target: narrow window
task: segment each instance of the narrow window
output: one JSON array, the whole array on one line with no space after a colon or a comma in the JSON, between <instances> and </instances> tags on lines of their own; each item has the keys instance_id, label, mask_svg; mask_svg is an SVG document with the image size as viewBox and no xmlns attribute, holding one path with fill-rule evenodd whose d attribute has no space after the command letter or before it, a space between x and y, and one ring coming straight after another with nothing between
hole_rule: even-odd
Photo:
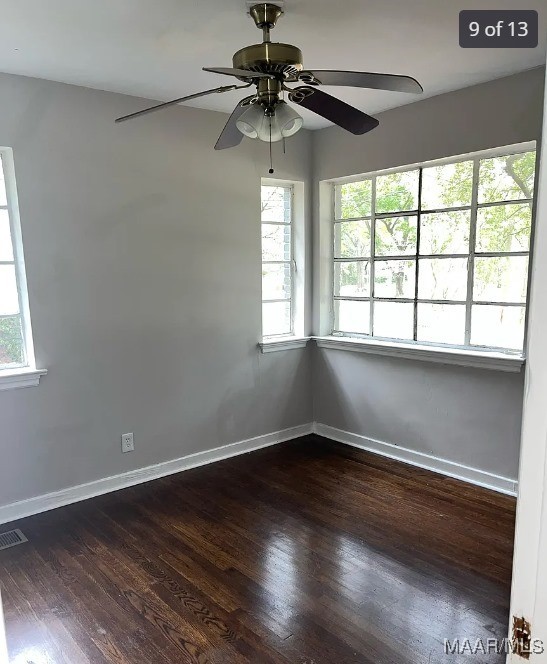
<instances>
[{"instance_id":1,"label":"narrow window","mask_svg":"<svg viewBox=\"0 0 547 664\"><path fill-rule=\"evenodd\" d=\"M278 186L262 185L261 190L262 267L262 330L264 338L293 335L294 327L293 276L292 228L293 206L293 187L289 185Z\"/></svg>"}]
</instances>

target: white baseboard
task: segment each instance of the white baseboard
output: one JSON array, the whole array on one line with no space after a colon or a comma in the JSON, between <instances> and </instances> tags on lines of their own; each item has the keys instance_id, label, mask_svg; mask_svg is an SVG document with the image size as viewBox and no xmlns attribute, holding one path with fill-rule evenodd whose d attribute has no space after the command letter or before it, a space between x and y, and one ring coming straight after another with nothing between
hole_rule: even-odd
<instances>
[{"instance_id":1,"label":"white baseboard","mask_svg":"<svg viewBox=\"0 0 547 664\"><path fill-rule=\"evenodd\" d=\"M516 496L518 484L516 480L500 476L475 468L342 430L316 422L302 425L248 439L209 450L188 455L180 458L146 467L9 504L0 507L0 524L9 522L80 501L204 465L267 447L313 433L361 449L509 495Z\"/></svg>"},{"instance_id":2,"label":"white baseboard","mask_svg":"<svg viewBox=\"0 0 547 664\"><path fill-rule=\"evenodd\" d=\"M314 424L309 423L222 446L214 449L188 455L180 458L134 470L28 499L16 502L0 507L0 524L5 523L53 509L90 498L194 468L277 444L312 433Z\"/></svg>"},{"instance_id":3,"label":"white baseboard","mask_svg":"<svg viewBox=\"0 0 547 664\"><path fill-rule=\"evenodd\" d=\"M399 461L483 487L508 495L516 496L518 483L513 479L497 475L475 468L406 448L373 439L316 422L314 426L314 433L336 441Z\"/></svg>"}]
</instances>

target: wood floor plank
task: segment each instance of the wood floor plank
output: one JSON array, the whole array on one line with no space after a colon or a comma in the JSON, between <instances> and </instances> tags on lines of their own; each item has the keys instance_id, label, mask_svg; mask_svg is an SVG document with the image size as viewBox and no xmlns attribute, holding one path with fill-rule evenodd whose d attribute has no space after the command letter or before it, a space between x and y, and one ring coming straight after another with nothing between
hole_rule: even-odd
<instances>
[{"instance_id":1,"label":"wood floor plank","mask_svg":"<svg viewBox=\"0 0 547 664\"><path fill-rule=\"evenodd\" d=\"M429 664L458 662L480 664L504 662L504 655L444 655L444 639L504 638L508 621L515 506L515 499L314 436L308 437L32 517L6 527L20 527L29 539L29 543L0 552L0 582L4 599L8 642L12 660L56 664L207 664Z\"/></svg>"}]
</instances>

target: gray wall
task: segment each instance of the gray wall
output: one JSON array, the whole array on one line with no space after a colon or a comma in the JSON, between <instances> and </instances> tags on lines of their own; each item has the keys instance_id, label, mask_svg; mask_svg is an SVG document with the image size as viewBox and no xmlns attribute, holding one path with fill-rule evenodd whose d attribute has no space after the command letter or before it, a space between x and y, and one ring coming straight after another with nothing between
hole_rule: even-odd
<instances>
[{"instance_id":1,"label":"gray wall","mask_svg":"<svg viewBox=\"0 0 547 664\"><path fill-rule=\"evenodd\" d=\"M337 350L315 349L314 354L314 418L322 423L386 442L396 444L511 478L517 478L522 404L523 376L386 358ZM320 181L521 142L540 139L545 71L542 68L418 102L379 114L380 128L357 140L336 127L315 132L313 148L314 180L317 187ZM319 318L329 302L321 283L328 266L319 242L314 242L314 325L316 333L326 334L324 318ZM319 239L322 220L317 208L318 192L316 188L314 224L314 239Z\"/></svg>"},{"instance_id":2,"label":"gray wall","mask_svg":"<svg viewBox=\"0 0 547 664\"><path fill-rule=\"evenodd\" d=\"M0 80L0 145L13 147L38 367L50 370L38 387L0 392L0 505L311 421L310 362L305 350L260 355L256 347L261 335L260 176L268 176L267 146L246 140L239 148L216 153L212 148L227 118L225 114L179 107L123 125L114 125L114 118L146 106L148 102L124 96L38 80L1 75ZM276 177L310 182L310 133L304 130L288 143L285 158L276 150ZM120 454L120 434L134 431L136 452Z\"/></svg>"}]
</instances>

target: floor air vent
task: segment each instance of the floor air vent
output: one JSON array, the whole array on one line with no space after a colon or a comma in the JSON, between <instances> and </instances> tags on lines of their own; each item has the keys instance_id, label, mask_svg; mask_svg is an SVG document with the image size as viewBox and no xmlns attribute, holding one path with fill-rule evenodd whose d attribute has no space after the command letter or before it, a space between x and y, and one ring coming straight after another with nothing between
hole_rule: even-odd
<instances>
[{"instance_id":1,"label":"floor air vent","mask_svg":"<svg viewBox=\"0 0 547 664\"><path fill-rule=\"evenodd\" d=\"M28 541L20 529L15 529L7 532L0 533L0 550L6 549Z\"/></svg>"}]
</instances>

